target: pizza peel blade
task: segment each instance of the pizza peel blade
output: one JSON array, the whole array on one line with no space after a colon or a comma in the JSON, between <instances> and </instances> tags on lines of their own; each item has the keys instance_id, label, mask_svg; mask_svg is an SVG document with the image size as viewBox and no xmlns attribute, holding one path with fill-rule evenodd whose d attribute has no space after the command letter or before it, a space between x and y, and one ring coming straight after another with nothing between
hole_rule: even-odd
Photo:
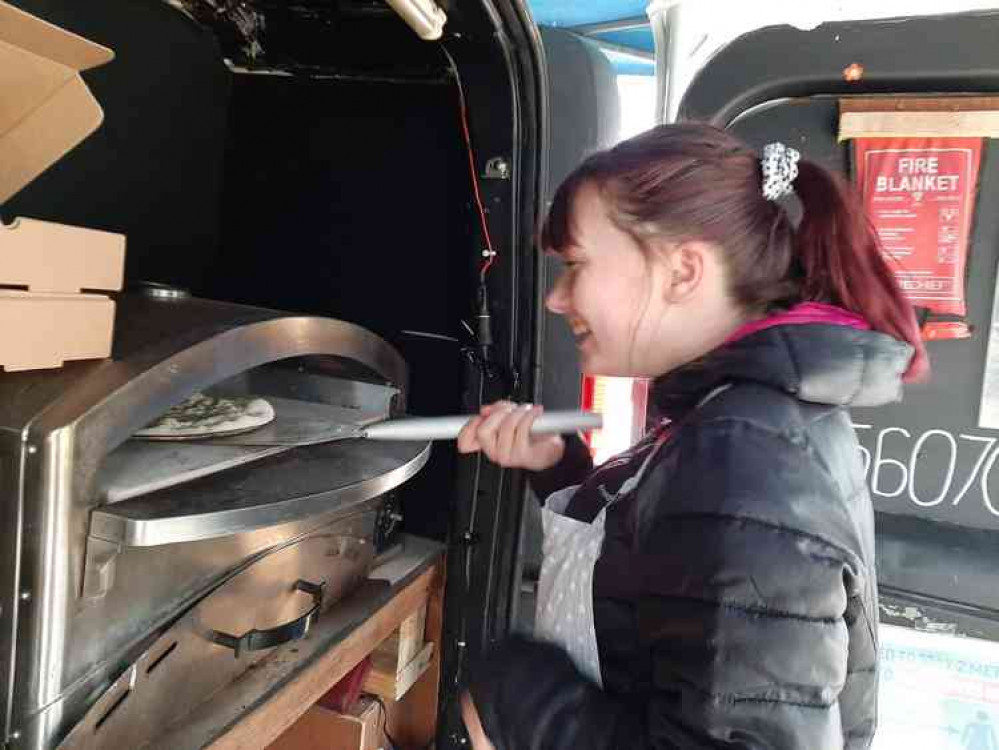
<instances>
[{"instance_id":1,"label":"pizza peel blade","mask_svg":"<svg viewBox=\"0 0 999 750\"><path fill-rule=\"evenodd\" d=\"M202 441L216 445L249 446L305 446L364 437L364 426L384 419L384 414L314 402L309 402L266 396L267 401L274 407L275 419L254 431Z\"/></svg>"}]
</instances>

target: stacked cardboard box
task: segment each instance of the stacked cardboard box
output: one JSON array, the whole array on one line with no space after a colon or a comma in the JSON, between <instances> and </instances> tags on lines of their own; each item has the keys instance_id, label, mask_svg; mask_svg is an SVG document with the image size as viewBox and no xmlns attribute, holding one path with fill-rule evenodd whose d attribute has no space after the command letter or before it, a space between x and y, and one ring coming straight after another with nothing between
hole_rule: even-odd
<instances>
[{"instance_id":1,"label":"stacked cardboard box","mask_svg":"<svg viewBox=\"0 0 999 750\"><path fill-rule=\"evenodd\" d=\"M0 226L0 368L14 370L59 367L67 360L110 357L115 304L104 292L120 290L123 282L125 237L118 234L24 218ZM0 206L97 129L104 117L100 107L79 74L113 59L113 52L0 1Z\"/></svg>"}]
</instances>

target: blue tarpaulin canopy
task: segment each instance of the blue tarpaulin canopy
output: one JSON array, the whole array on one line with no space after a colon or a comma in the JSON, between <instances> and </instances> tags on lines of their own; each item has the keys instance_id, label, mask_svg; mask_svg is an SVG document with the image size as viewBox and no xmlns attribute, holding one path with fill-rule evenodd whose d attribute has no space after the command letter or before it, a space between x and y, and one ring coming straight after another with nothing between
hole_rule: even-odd
<instances>
[{"instance_id":1,"label":"blue tarpaulin canopy","mask_svg":"<svg viewBox=\"0 0 999 750\"><path fill-rule=\"evenodd\" d=\"M612 61L620 74L655 75L653 36L646 11L648 0L529 0L529 6L538 26L552 26L569 30L589 38L599 45Z\"/></svg>"}]
</instances>

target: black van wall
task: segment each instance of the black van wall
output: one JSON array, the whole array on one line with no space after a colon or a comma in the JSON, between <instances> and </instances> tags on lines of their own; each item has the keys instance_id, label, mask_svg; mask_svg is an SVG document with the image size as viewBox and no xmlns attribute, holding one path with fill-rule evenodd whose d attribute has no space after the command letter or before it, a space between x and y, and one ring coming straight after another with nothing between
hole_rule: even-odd
<instances>
[{"instance_id":1,"label":"black van wall","mask_svg":"<svg viewBox=\"0 0 999 750\"><path fill-rule=\"evenodd\" d=\"M1 208L6 220L22 215L127 234L126 275L129 280L148 279L198 288L218 241L218 221L222 180L222 164L230 80L214 37L160 0L13 0L13 5L115 50L116 60L83 76L105 111L105 122L96 132Z\"/></svg>"}]
</instances>

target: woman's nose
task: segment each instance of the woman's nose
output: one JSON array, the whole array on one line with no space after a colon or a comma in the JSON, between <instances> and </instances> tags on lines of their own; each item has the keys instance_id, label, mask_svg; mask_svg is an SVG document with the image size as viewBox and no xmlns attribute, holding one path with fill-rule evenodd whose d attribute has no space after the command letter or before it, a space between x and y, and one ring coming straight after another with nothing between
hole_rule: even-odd
<instances>
[{"instance_id":1,"label":"woman's nose","mask_svg":"<svg viewBox=\"0 0 999 750\"><path fill-rule=\"evenodd\" d=\"M548 310L554 314L565 315L569 307L568 303L569 299L565 275L561 273L551 291L547 295L545 301L545 305Z\"/></svg>"}]
</instances>

